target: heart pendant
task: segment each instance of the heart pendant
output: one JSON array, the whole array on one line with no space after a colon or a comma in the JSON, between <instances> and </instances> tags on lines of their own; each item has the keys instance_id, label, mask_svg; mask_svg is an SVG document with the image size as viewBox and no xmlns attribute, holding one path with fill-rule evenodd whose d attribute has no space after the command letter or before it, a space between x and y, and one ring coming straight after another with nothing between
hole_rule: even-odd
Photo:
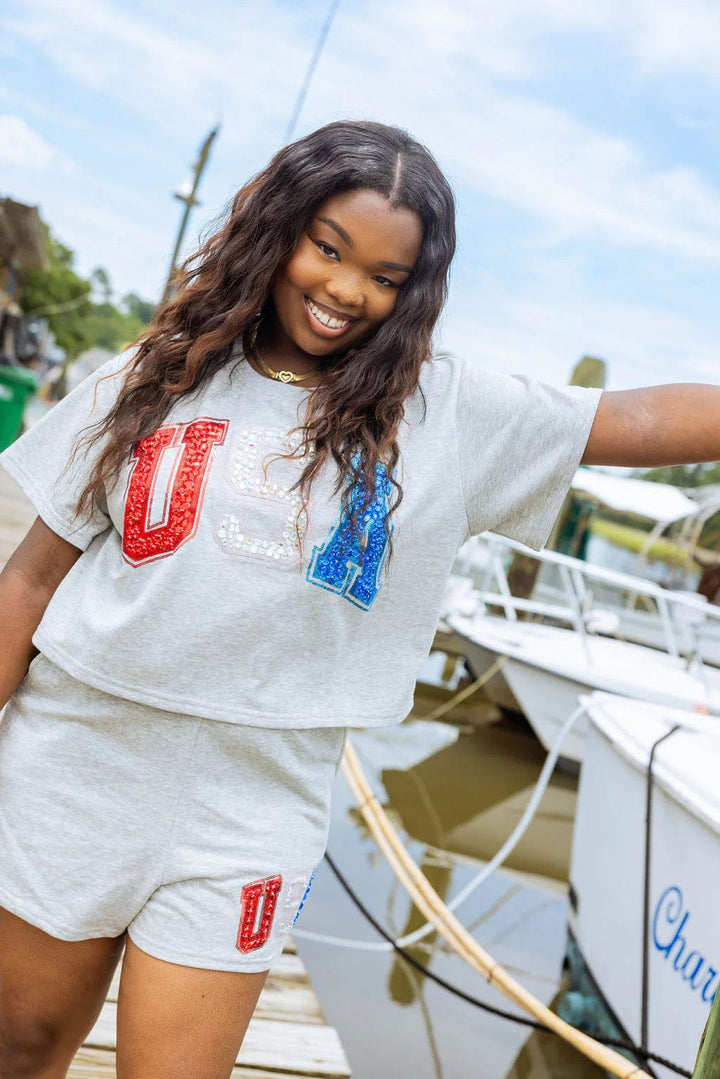
<instances>
[{"instance_id":1,"label":"heart pendant","mask_svg":"<svg viewBox=\"0 0 720 1079\"><path fill-rule=\"evenodd\" d=\"M278 374L279 380L285 383L290 383L294 381L295 377L293 373L289 371L279 371Z\"/></svg>"}]
</instances>

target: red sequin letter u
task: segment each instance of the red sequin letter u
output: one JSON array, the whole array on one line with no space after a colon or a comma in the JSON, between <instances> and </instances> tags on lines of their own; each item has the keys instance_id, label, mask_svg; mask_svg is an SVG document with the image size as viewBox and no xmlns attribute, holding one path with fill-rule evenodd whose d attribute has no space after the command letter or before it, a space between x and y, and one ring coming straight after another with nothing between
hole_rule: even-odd
<instances>
[{"instance_id":1,"label":"red sequin letter u","mask_svg":"<svg viewBox=\"0 0 720 1079\"><path fill-rule=\"evenodd\" d=\"M140 441L133 456L134 464L129 483L124 513L123 554L126 561L135 566L171 555L196 533L212 448L224 441L229 421L200 418L188 424L173 424L162 426L153 434ZM170 493L166 494L163 521L152 527L148 527L148 518L163 449L182 443L182 449Z\"/></svg>"},{"instance_id":2,"label":"red sequin letter u","mask_svg":"<svg viewBox=\"0 0 720 1079\"><path fill-rule=\"evenodd\" d=\"M278 898L282 885L282 876L278 875L255 881L243 887L241 895L241 915L236 944L236 948L243 953L251 952L263 946L269 938Z\"/></svg>"}]
</instances>

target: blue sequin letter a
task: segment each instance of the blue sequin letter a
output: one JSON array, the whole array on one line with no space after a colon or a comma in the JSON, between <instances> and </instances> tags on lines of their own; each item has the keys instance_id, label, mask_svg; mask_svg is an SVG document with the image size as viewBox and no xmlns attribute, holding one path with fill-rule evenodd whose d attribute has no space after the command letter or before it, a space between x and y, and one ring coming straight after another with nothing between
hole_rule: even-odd
<instances>
[{"instance_id":1,"label":"blue sequin letter a","mask_svg":"<svg viewBox=\"0 0 720 1079\"><path fill-rule=\"evenodd\" d=\"M365 484L357 484L352 491L346 513L342 514L322 545L314 546L306 578L308 582L340 594L355 606L368 611L381 587L381 572L387 554L388 540L385 529L385 521L389 508L392 485L382 464L378 464L376 472L376 488L373 500L366 510L360 522L360 536L353 533L351 518L353 510L361 508L365 492Z\"/></svg>"}]
</instances>

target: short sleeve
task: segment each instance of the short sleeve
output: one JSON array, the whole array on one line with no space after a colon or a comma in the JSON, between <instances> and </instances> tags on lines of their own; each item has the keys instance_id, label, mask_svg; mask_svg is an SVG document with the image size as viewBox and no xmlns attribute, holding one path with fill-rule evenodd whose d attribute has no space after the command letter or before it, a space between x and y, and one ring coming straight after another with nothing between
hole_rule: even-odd
<instances>
[{"instance_id":1,"label":"short sleeve","mask_svg":"<svg viewBox=\"0 0 720 1079\"><path fill-rule=\"evenodd\" d=\"M490 529L539 550L547 540L585 450L602 390L568 386L554 387L532 379L489 372L465 363L460 372L457 401L457 435L461 477L470 535Z\"/></svg>"},{"instance_id":2,"label":"short sleeve","mask_svg":"<svg viewBox=\"0 0 720 1079\"><path fill-rule=\"evenodd\" d=\"M110 517L99 507L90 515L76 516L77 500L89 477L92 466L100 451L102 439L93 444L88 453L82 447L71 464L71 455L77 438L87 427L106 415L118 395L131 354L127 352L112 358L84 380L0 455L0 463L25 492L40 516L51 529L81 550L85 550L93 538L110 527Z\"/></svg>"}]
</instances>

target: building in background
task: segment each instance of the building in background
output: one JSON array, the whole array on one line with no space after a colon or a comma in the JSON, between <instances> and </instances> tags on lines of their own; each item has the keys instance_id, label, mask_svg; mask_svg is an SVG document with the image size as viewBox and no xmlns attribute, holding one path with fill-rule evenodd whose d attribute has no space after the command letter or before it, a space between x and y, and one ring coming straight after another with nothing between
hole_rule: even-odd
<instances>
[{"instance_id":1,"label":"building in background","mask_svg":"<svg viewBox=\"0 0 720 1079\"><path fill-rule=\"evenodd\" d=\"M23 276L30 269L48 270L49 262L45 234L37 207L24 204L9 198L1 198L0 203L0 363L14 365L32 358L25 355L31 345L42 344L42 326L28 324L34 320L26 320L18 302ZM37 354L39 348L35 347L33 355Z\"/></svg>"}]
</instances>

